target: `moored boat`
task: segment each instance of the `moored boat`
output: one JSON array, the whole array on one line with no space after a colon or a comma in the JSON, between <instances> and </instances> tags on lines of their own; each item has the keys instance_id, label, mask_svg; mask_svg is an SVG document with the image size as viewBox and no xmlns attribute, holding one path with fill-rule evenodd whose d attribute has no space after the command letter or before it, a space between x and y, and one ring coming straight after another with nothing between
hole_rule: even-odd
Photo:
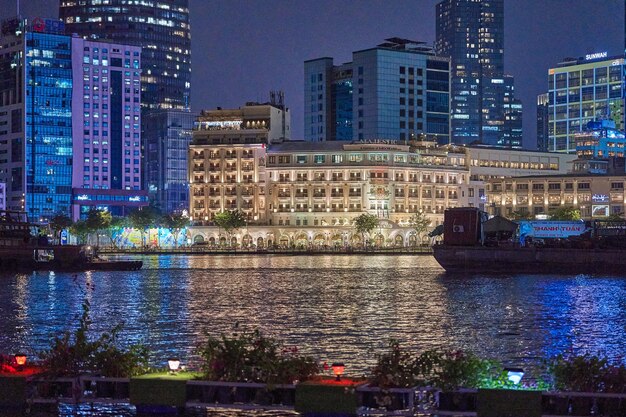
<instances>
[{"instance_id":1,"label":"moored boat","mask_svg":"<svg viewBox=\"0 0 626 417\"><path fill-rule=\"evenodd\" d=\"M139 270L142 266L142 261L133 261L117 260L111 261L94 258L90 252L90 248L82 245L50 245L46 237L33 236L32 231L34 226L28 222L27 213L14 211L0 211L0 270L9 271L33 271L50 270L59 271L116 270Z\"/></svg>"},{"instance_id":2,"label":"moored boat","mask_svg":"<svg viewBox=\"0 0 626 417\"><path fill-rule=\"evenodd\" d=\"M500 222L500 228L496 233L508 233L507 238L502 240L490 240L486 233L487 215L475 208L457 208L446 210L444 218L444 235L443 244L433 246L433 254L438 263L448 272L516 273L520 272L533 273L613 273L623 275L626 270L626 248L623 243L626 239L621 239L622 232L626 234L626 226L606 228L591 227L572 225L565 222L554 222L549 228L554 233L563 230L563 238L542 239L528 240L510 225L507 229L505 222L516 224L507 220Z\"/></svg>"}]
</instances>

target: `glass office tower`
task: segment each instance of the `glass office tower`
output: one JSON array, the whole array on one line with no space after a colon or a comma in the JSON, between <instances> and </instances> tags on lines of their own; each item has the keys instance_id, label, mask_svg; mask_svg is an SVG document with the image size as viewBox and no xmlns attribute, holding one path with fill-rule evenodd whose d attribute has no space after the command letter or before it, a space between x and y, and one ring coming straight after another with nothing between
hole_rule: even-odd
<instances>
[{"instance_id":1,"label":"glass office tower","mask_svg":"<svg viewBox=\"0 0 626 417\"><path fill-rule=\"evenodd\" d=\"M391 38L376 47L354 52L352 62L334 67L332 58L321 58L305 62L305 139L311 141L356 140L378 139L406 140L421 134L441 143L449 143L449 61L444 58L436 57L433 50L422 42L398 38Z\"/></svg>"},{"instance_id":2,"label":"glass office tower","mask_svg":"<svg viewBox=\"0 0 626 417\"><path fill-rule=\"evenodd\" d=\"M148 109L169 109L188 110L190 105L191 59L191 39L189 17L188 0L166 0L145 1L109 0L105 2L100 0L60 0L59 17L65 22L67 35L74 34L91 39L96 39L112 41L117 43L142 47L143 72L142 77L142 106Z\"/></svg>"},{"instance_id":3,"label":"glass office tower","mask_svg":"<svg viewBox=\"0 0 626 417\"><path fill-rule=\"evenodd\" d=\"M182 192L187 186L181 183L180 170L187 167L187 152L180 152L181 138L186 139L185 148L189 145L194 117L180 113L190 111L191 69L191 38L188 0L157 0L143 1L109 0L105 2L98 0L60 0L59 15L65 22L67 34L75 33L90 39L105 39L129 45L142 46L142 84L141 99L143 123L142 127L143 169L142 187L150 193L150 198L164 211L181 210L188 207L188 193ZM181 120L181 125L168 125L168 121ZM148 123L155 123L158 129Z\"/></svg>"},{"instance_id":4,"label":"glass office tower","mask_svg":"<svg viewBox=\"0 0 626 417\"><path fill-rule=\"evenodd\" d=\"M549 69L548 75L549 85L549 109L548 142L547 151L574 153L576 149L575 135L583 131L589 122L601 119L609 119L615 122L617 129L624 130L623 113L623 97L625 68L623 56L608 57L606 51L587 55L578 59L568 59L560 63L554 68Z\"/></svg>"},{"instance_id":5,"label":"glass office tower","mask_svg":"<svg viewBox=\"0 0 626 417\"><path fill-rule=\"evenodd\" d=\"M92 207L106 209L117 215L123 215L125 209L147 205L147 196L140 191L140 146L139 142L140 118L140 48L93 41L63 35L62 25L58 20L36 19L31 24L18 18L2 22L0 66L0 183L6 183L6 209L26 211L32 221L46 223L58 212L78 219Z\"/></svg>"},{"instance_id":6,"label":"glass office tower","mask_svg":"<svg viewBox=\"0 0 626 417\"><path fill-rule=\"evenodd\" d=\"M31 32L26 32L24 69L26 96L25 101L25 112L26 116L24 154L25 165L26 207L29 217L34 220L47 221L57 212L68 213L71 202L72 188L72 79L71 38L65 36Z\"/></svg>"},{"instance_id":7,"label":"glass office tower","mask_svg":"<svg viewBox=\"0 0 626 417\"><path fill-rule=\"evenodd\" d=\"M436 49L438 55L451 58L451 123L451 142L461 144L479 143L517 147L522 145L510 140L519 136L518 132L511 132L507 127L507 114L511 109L506 106L507 85L512 80L507 80L504 71L504 0L444 0L436 5ZM514 112L521 112L521 102L517 101Z\"/></svg>"}]
</instances>

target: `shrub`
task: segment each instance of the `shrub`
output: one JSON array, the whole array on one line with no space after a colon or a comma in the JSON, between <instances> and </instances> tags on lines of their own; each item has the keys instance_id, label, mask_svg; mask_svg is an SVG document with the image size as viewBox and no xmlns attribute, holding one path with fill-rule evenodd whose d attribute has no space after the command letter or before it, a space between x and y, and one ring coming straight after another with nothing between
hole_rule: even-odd
<instances>
[{"instance_id":1,"label":"shrub","mask_svg":"<svg viewBox=\"0 0 626 417\"><path fill-rule=\"evenodd\" d=\"M457 350L442 351L430 350L417 355L401 348L397 342L391 341L390 350L380 356L370 379L370 383L383 388L392 387L431 386L446 390L452 390L460 387L471 388L482 388L509 387L513 385L508 381L501 365L497 362L481 359L475 355Z\"/></svg>"},{"instance_id":2,"label":"shrub","mask_svg":"<svg viewBox=\"0 0 626 417\"><path fill-rule=\"evenodd\" d=\"M298 354L297 348L284 348L273 338L263 336L258 330L251 333L243 333L229 338L223 335L219 338L208 336L207 340L199 349L199 354L203 361L202 369L204 378L208 380L240 382L259 382L271 384L287 384L308 379L319 371L317 363L311 358L302 356Z\"/></svg>"},{"instance_id":3,"label":"shrub","mask_svg":"<svg viewBox=\"0 0 626 417\"><path fill-rule=\"evenodd\" d=\"M83 312L80 319L78 328L73 332L67 331L62 335L54 338L50 349L39 353L39 357L42 361L42 368L45 375L52 377L75 376L85 373L98 373L108 377L129 377L143 373L147 370L148 352L144 346L134 345L127 350L122 350L116 346L118 335L122 327L121 325L116 326L109 332L104 333L94 340L90 340L88 335L91 322L90 315L90 301L84 300L82 307Z\"/></svg>"},{"instance_id":4,"label":"shrub","mask_svg":"<svg viewBox=\"0 0 626 417\"><path fill-rule=\"evenodd\" d=\"M558 390L581 392L598 392L623 393L626 389L626 366L622 364L618 365L613 365L609 363L608 359L590 355L573 356L569 357L560 355L550 361L548 368L554 379L554 387Z\"/></svg>"}]
</instances>

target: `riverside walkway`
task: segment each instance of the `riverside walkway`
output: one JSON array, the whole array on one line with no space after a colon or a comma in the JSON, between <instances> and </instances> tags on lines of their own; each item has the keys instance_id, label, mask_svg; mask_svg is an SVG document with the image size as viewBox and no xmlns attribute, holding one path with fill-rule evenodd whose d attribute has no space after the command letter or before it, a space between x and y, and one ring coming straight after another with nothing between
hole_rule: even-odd
<instances>
[{"instance_id":1,"label":"riverside walkway","mask_svg":"<svg viewBox=\"0 0 626 417\"><path fill-rule=\"evenodd\" d=\"M203 246L198 245L178 248L127 248L101 247L98 251L99 254L103 254L126 255L130 254L145 255L171 255L175 254L190 255L263 255L270 254L293 255L361 255L365 254L370 255L432 255L433 252L431 246L405 247L377 248L359 248L345 247L335 248L327 247L305 248L265 248L261 249L253 248L226 248Z\"/></svg>"}]
</instances>

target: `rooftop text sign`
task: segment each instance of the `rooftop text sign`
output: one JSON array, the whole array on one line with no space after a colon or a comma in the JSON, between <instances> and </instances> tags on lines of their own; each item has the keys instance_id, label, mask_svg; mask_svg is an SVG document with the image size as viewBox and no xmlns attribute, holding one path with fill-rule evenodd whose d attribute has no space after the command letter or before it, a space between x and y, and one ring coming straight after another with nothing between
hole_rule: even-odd
<instances>
[{"instance_id":1,"label":"rooftop text sign","mask_svg":"<svg viewBox=\"0 0 626 417\"><path fill-rule=\"evenodd\" d=\"M598 52L590 54L586 54L585 56L585 60L593 60L597 59L606 58L608 54L607 51L602 51L604 52Z\"/></svg>"}]
</instances>

